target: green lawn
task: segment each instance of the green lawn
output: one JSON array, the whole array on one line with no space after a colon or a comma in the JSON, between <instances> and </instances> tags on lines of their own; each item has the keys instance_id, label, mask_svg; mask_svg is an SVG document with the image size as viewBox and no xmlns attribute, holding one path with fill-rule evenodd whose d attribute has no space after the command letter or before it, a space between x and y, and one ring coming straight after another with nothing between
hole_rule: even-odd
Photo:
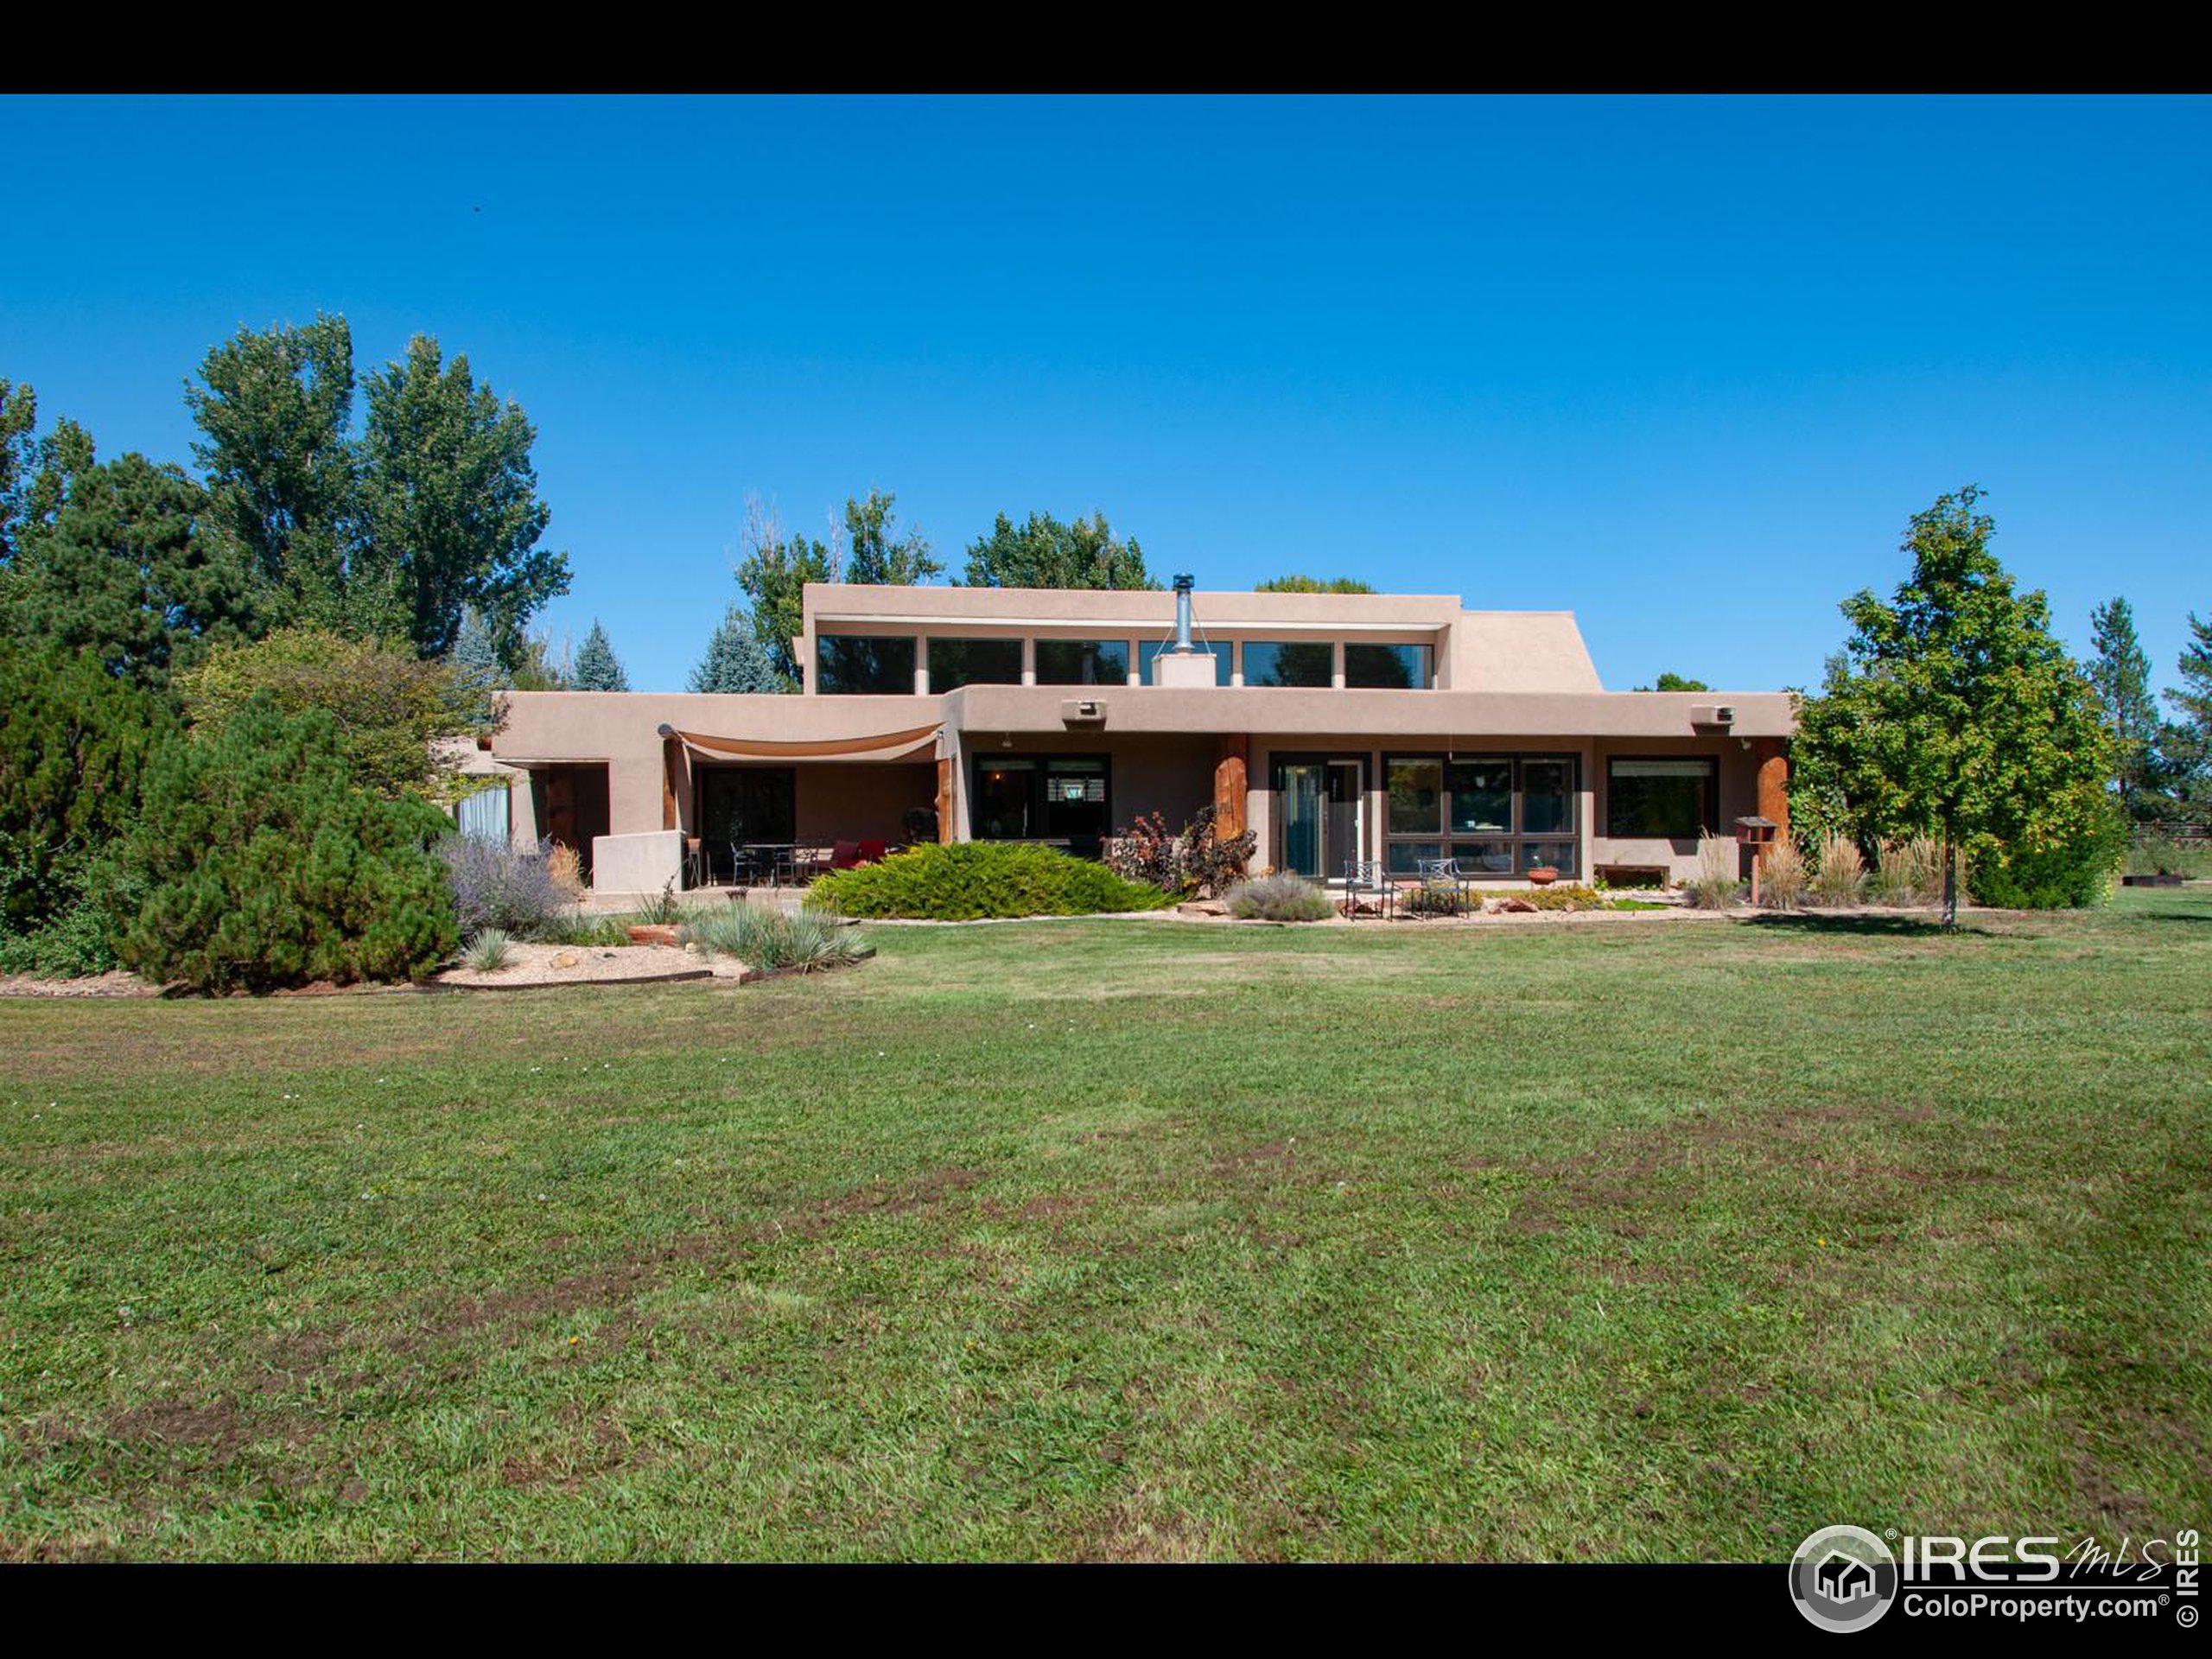
<instances>
[{"instance_id":1,"label":"green lawn","mask_svg":"<svg viewBox=\"0 0 2212 1659\"><path fill-rule=\"evenodd\" d=\"M880 958L832 979L555 992L0 1006L0 1556L232 1557L1782 1558L1829 1522L1932 1532L2165 1534L2210 1514L2207 1143L2212 1127L2212 897L2134 891L2098 915L1975 919L1961 938L1891 924L1627 922L1517 930L1273 930L1083 922L875 932Z\"/></svg>"}]
</instances>

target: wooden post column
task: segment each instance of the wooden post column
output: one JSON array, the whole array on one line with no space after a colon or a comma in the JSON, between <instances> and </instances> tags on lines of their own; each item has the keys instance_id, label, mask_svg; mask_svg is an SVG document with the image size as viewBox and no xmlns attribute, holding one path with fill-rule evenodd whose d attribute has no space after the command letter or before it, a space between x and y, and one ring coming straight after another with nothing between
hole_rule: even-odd
<instances>
[{"instance_id":1,"label":"wooden post column","mask_svg":"<svg viewBox=\"0 0 2212 1659\"><path fill-rule=\"evenodd\" d=\"M1217 840L1228 841L1243 835L1246 830L1249 740L1244 734L1226 734L1220 741L1220 755L1214 773L1213 802L1216 810L1214 830Z\"/></svg>"},{"instance_id":2,"label":"wooden post column","mask_svg":"<svg viewBox=\"0 0 2212 1659\"><path fill-rule=\"evenodd\" d=\"M679 738L671 736L664 739L663 817L664 831L679 829L678 787L679 769L683 764L683 747Z\"/></svg>"},{"instance_id":3,"label":"wooden post column","mask_svg":"<svg viewBox=\"0 0 2212 1659\"><path fill-rule=\"evenodd\" d=\"M1786 742L1782 739L1758 739L1756 752L1758 758L1758 815L1771 820L1776 825L1775 840L1785 839L1789 836L1789 764Z\"/></svg>"},{"instance_id":4,"label":"wooden post column","mask_svg":"<svg viewBox=\"0 0 2212 1659\"><path fill-rule=\"evenodd\" d=\"M938 822L938 838L941 844L950 844L954 840L954 770L956 762L950 756L940 757L937 763L937 780L936 807Z\"/></svg>"}]
</instances>

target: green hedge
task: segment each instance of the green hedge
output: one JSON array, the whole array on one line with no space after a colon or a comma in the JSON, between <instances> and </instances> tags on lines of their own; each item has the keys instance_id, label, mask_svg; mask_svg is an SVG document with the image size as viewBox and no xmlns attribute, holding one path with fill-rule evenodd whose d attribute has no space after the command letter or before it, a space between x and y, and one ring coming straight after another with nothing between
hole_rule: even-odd
<instances>
[{"instance_id":1,"label":"green hedge","mask_svg":"<svg viewBox=\"0 0 2212 1659\"><path fill-rule=\"evenodd\" d=\"M977 842L921 846L876 863L825 875L813 884L809 896L849 917L953 920L1090 914L1160 908L1170 901L1158 888L1122 880L1103 865L1036 845Z\"/></svg>"},{"instance_id":2,"label":"green hedge","mask_svg":"<svg viewBox=\"0 0 2212 1659\"><path fill-rule=\"evenodd\" d=\"M2115 810L2096 816L2078 838L2037 853L2002 848L1978 855L1971 860L1965 884L1975 905L2012 909L2082 908L2103 904L2111 895L2116 878L2127 855L2130 826Z\"/></svg>"}]
</instances>

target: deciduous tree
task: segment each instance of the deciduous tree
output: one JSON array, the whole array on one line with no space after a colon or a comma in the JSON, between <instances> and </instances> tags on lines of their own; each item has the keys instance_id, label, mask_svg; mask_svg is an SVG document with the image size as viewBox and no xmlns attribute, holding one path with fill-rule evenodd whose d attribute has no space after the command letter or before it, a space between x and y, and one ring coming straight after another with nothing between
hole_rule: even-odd
<instances>
[{"instance_id":1,"label":"deciduous tree","mask_svg":"<svg viewBox=\"0 0 2212 1659\"><path fill-rule=\"evenodd\" d=\"M1854 830L1864 839L1935 831L1945 842L1946 925L1955 925L1960 858L1986 859L1999 874L2015 859L2048 860L2078 851L2085 861L2106 856L2113 815L2105 793L2112 753L2093 688L2050 633L2047 603L2040 591L2023 594L1988 548L1994 521L1974 510L1982 493L1971 486L1912 518L1903 545L1913 569L1889 601L1865 589L1842 605L1852 632L1820 696L1802 703L1795 753L1808 791L1840 800Z\"/></svg>"},{"instance_id":2,"label":"deciduous tree","mask_svg":"<svg viewBox=\"0 0 2212 1659\"><path fill-rule=\"evenodd\" d=\"M447 363L435 338L417 334L404 357L370 376L366 383L367 423L359 475L369 576L389 595L390 628L428 657L448 651L468 606L482 611L503 660L512 664L530 619L545 602L568 591L571 575L566 554L537 545L551 515L538 496L531 454L537 432L520 406L474 381L465 353Z\"/></svg>"},{"instance_id":3,"label":"deciduous tree","mask_svg":"<svg viewBox=\"0 0 2212 1659\"><path fill-rule=\"evenodd\" d=\"M1003 512L996 516L993 531L969 546L964 586L984 587L1096 589L1152 589L1160 586L1147 572L1139 543L1133 537L1125 541L1115 536L1103 512L1065 524L1048 514L1033 513L1018 527Z\"/></svg>"}]
</instances>

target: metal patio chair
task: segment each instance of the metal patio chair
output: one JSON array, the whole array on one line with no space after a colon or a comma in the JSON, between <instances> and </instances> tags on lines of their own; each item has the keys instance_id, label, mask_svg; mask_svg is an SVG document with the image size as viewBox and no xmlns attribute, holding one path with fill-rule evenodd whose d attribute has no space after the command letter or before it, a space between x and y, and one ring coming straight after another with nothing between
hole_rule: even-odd
<instances>
[{"instance_id":1,"label":"metal patio chair","mask_svg":"<svg viewBox=\"0 0 2212 1659\"><path fill-rule=\"evenodd\" d=\"M1385 920L1392 916L1396 888L1382 861L1346 861L1344 868L1344 895L1340 909L1348 920L1359 917L1363 900L1371 901L1373 915Z\"/></svg>"},{"instance_id":2,"label":"metal patio chair","mask_svg":"<svg viewBox=\"0 0 2212 1659\"><path fill-rule=\"evenodd\" d=\"M1415 860L1421 892L1426 894L1450 893L1452 914L1465 913L1471 887L1470 876L1460 869L1457 857L1435 858L1419 858Z\"/></svg>"}]
</instances>

